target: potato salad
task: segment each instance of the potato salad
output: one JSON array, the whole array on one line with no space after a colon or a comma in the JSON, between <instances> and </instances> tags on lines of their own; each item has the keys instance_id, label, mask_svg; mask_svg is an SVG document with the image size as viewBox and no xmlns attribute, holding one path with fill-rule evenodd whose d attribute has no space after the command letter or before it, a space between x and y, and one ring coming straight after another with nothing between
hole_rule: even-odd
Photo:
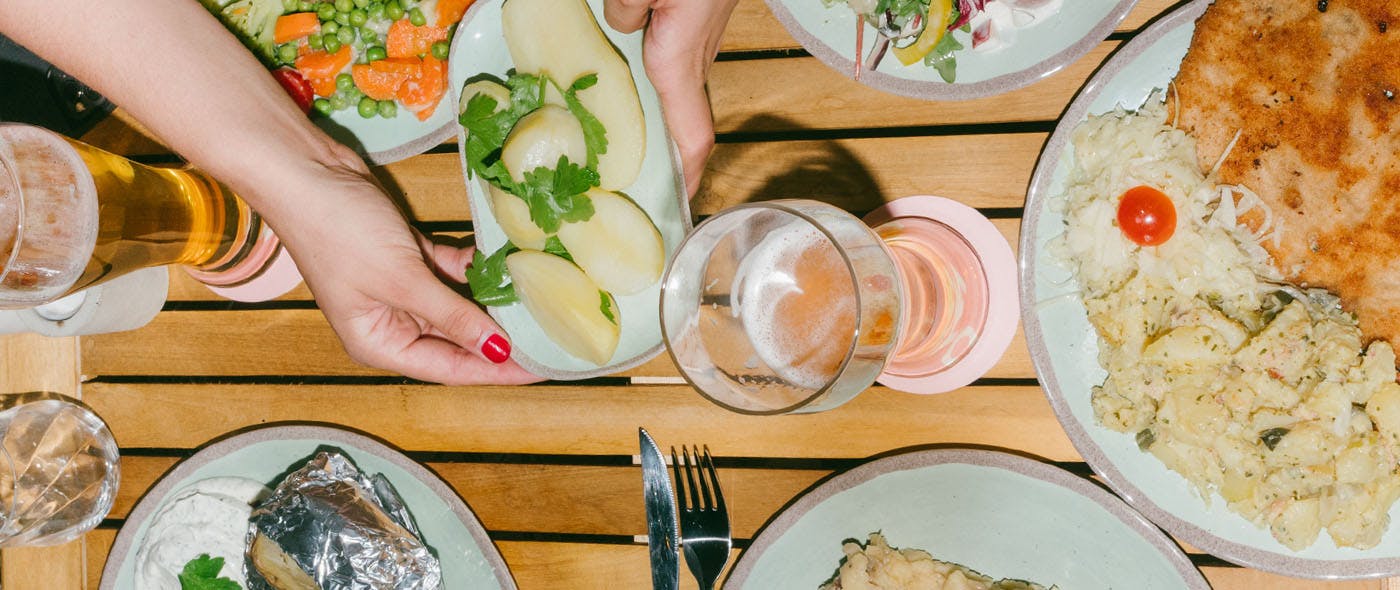
<instances>
[{"instance_id":1,"label":"potato salad","mask_svg":"<svg viewBox=\"0 0 1400 590\"><path fill-rule=\"evenodd\" d=\"M1139 447L1190 481L1206 503L1223 500L1232 510L1270 531L1280 543L1297 551L1312 545L1324 528L1338 546L1368 549L1379 542L1389 523L1388 512L1400 493L1396 456L1400 451L1400 395L1392 346L1381 340L1364 347L1356 321L1327 292L1284 284L1259 244L1275 237L1267 220L1256 234L1237 223L1237 215L1251 209L1270 217L1262 202L1246 187L1218 185L1196 165L1194 139L1167 123L1165 105L1155 96L1137 113L1119 111L1088 118L1073 134L1074 157L1064 193L1052 201L1067 222L1064 234L1051 243L1051 254L1073 270L1088 317L1100 339L1099 361L1108 376L1091 394L1095 416L1103 426L1136 437ZM1132 236L1120 206L1123 195L1144 185L1169 197L1176 225L1159 244L1146 246Z\"/></svg>"}]
</instances>

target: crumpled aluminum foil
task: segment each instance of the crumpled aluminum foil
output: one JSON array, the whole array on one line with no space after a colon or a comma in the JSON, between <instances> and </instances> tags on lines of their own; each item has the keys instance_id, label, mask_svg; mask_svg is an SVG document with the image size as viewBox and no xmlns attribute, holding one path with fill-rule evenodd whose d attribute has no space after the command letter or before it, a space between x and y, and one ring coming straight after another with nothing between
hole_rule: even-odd
<instances>
[{"instance_id":1,"label":"crumpled aluminum foil","mask_svg":"<svg viewBox=\"0 0 1400 590\"><path fill-rule=\"evenodd\" d=\"M255 509L250 518L249 546L259 532L271 540L317 582L322 590L437 590L442 587L440 565L436 557L428 550L404 503L390 483L380 473L368 478L340 453L322 451L300 469L285 477L268 499ZM251 556L244 558L249 590L275 590L255 569Z\"/></svg>"}]
</instances>

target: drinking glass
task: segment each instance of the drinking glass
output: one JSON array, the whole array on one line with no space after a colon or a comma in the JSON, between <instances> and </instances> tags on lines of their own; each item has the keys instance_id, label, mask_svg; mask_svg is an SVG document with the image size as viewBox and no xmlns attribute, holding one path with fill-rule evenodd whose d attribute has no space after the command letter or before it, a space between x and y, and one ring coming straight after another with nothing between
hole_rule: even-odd
<instances>
[{"instance_id":1,"label":"drinking glass","mask_svg":"<svg viewBox=\"0 0 1400 590\"><path fill-rule=\"evenodd\" d=\"M0 547L57 545L74 540L98 525L112 507L119 481L118 448L105 423L94 413L76 400L51 393L0 394Z\"/></svg>"},{"instance_id":2,"label":"drinking glass","mask_svg":"<svg viewBox=\"0 0 1400 590\"><path fill-rule=\"evenodd\" d=\"M935 220L917 216L887 218L873 228L860 219L832 205L810 200L781 200L741 205L705 219L680 245L662 283L661 320L666 346L687 381L705 397L731 410L755 415L823 411L847 402L883 376L913 381L936 375L961 361L978 341L988 313L986 277L977 254L957 231Z\"/></svg>"},{"instance_id":3,"label":"drinking glass","mask_svg":"<svg viewBox=\"0 0 1400 590\"><path fill-rule=\"evenodd\" d=\"M38 127L19 124L0 124L0 309L31 308L141 268L174 264L190 266L198 279L218 286L249 279L271 259L277 243L258 215L218 182L193 168L148 167Z\"/></svg>"}]
</instances>

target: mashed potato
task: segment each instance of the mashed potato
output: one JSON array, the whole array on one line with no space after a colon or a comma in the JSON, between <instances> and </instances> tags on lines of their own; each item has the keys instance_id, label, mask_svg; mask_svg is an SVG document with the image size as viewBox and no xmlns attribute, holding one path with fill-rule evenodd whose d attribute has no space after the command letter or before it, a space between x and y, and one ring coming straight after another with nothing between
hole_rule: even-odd
<instances>
[{"instance_id":1,"label":"mashed potato","mask_svg":"<svg viewBox=\"0 0 1400 590\"><path fill-rule=\"evenodd\" d=\"M1283 283L1258 243L1270 238L1267 225L1256 235L1236 223L1236 212L1263 204L1244 187L1218 186L1198 170L1193 138L1166 124L1164 106L1155 97L1138 113L1115 112L1088 119L1073 134L1075 159L1063 194L1052 202L1065 216L1066 232L1052 243L1051 252L1074 271L1087 313L1101 340L1099 360L1108 376L1091 394L1095 417L1106 427L1135 436L1140 447L1189 480L1208 503L1216 492L1235 512L1270 530L1277 540L1296 551L1312 544L1324 528L1338 545L1367 549L1377 544L1388 525L1388 510L1400 494L1396 457L1400 449L1400 385L1396 385L1395 356L1389 344L1380 340L1364 348L1355 318L1342 310L1334 297L1320 290L1304 291ZM1141 247L1124 237L1115 222L1119 195L1137 185L1153 186L1170 196L1178 212L1176 233L1160 247Z\"/></svg>"},{"instance_id":2,"label":"mashed potato","mask_svg":"<svg viewBox=\"0 0 1400 590\"><path fill-rule=\"evenodd\" d=\"M995 580L959 565L937 560L925 551L914 549L894 549L889 546L879 532L870 534L868 543L863 547L858 542L848 541L842 546L846 556L836 575L818 590L1044 590L1043 586L1016 580Z\"/></svg>"}]
</instances>

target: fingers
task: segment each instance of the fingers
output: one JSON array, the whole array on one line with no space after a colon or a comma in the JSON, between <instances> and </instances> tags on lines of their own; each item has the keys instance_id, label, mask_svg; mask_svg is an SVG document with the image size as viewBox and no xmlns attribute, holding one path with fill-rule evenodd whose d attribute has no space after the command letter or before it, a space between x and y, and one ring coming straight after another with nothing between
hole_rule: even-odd
<instances>
[{"instance_id":1,"label":"fingers","mask_svg":"<svg viewBox=\"0 0 1400 590\"><path fill-rule=\"evenodd\" d=\"M679 149L688 195L692 197L696 194L709 156L714 145L713 121L703 76L679 74L666 65L659 65L657 70L670 70L653 72L649 61L648 69L661 101L667 126Z\"/></svg>"},{"instance_id":2,"label":"fingers","mask_svg":"<svg viewBox=\"0 0 1400 590\"><path fill-rule=\"evenodd\" d=\"M446 340L422 336L401 350L397 358L402 367L401 373L410 378L449 385L490 384L504 385L537 382L540 378L529 373L512 361L501 363L490 362Z\"/></svg>"},{"instance_id":3,"label":"fingers","mask_svg":"<svg viewBox=\"0 0 1400 590\"><path fill-rule=\"evenodd\" d=\"M629 33L639 30L646 24L653 4L652 0L606 0L605 7L605 18L611 27L621 33Z\"/></svg>"}]
</instances>

